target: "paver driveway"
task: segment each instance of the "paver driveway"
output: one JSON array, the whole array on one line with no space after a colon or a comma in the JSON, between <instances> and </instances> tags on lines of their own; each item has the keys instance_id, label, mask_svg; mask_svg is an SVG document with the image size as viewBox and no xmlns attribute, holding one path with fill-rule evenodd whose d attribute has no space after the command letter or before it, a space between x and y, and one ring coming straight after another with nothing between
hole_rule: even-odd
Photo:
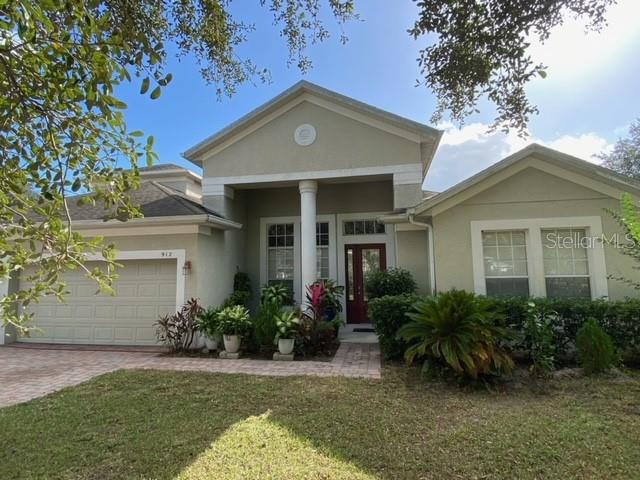
<instances>
[{"instance_id":1,"label":"paver driveway","mask_svg":"<svg viewBox=\"0 0 640 480\"><path fill-rule=\"evenodd\" d=\"M380 378L380 352L377 344L342 343L332 362L303 361L283 362L249 359L227 360L200 358L170 357L153 352L125 352L78 350L54 350L23 348L7 346L0 348L0 407L22 402L51 393L65 387L75 385L102 374L120 369L152 369L232 373L281 376L298 375L337 376Z\"/></svg>"}]
</instances>

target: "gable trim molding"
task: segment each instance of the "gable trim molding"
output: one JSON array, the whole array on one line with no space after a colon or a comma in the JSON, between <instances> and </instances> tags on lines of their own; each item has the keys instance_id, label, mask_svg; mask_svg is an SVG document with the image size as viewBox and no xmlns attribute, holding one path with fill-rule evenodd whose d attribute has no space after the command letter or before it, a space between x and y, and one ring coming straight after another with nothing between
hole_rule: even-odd
<instances>
[{"instance_id":1,"label":"gable trim molding","mask_svg":"<svg viewBox=\"0 0 640 480\"><path fill-rule=\"evenodd\" d=\"M410 179L412 183L420 183L421 180L417 180L421 174L422 166L419 162L409 164L340 169L299 172L285 172L281 173L220 177L210 177L204 178L202 190L204 195L220 195L223 185L244 185L306 180L316 180L364 176L389 175L397 176L401 174L407 175L398 178L398 185Z\"/></svg>"}]
</instances>

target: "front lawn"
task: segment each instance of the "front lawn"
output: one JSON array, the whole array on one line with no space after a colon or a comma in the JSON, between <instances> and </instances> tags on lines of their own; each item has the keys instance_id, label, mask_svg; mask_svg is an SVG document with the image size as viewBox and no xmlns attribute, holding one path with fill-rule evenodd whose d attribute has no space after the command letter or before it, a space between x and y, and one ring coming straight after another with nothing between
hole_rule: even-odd
<instances>
[{"instance_id":1,"label":"front lawn","mask_svg":"<svg viewBox=\"0 0 640 480\"><path fill-rule=\"evenodd\" d=\"M463 391L439 384L418 381L412 370L389 368L383 381L304 377L284 378L180 372L120 371L26 404L0 409L0 479L31 478L295 479L299 478L318 479L563 478L634 478L640 469L640 377L562 380L537 393L526 387L507 392Z\"/></svg>"}]
</instances>

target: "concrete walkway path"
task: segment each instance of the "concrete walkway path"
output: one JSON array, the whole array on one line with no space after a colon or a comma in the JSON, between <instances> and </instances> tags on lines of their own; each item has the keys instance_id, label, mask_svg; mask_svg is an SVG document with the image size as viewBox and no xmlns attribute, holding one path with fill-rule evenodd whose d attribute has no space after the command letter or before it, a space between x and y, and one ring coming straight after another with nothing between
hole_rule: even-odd
<instances>
[{"instance_id":1,"label":"concrete walkway path","mask_svg":"<svg viewBox=\"0 0 640 480\"><path fill-rule=\"evenodd\" d=\"M156 352L132 351L92 351L85 348L75 349L60 349L26 348L7 346L0 347L0 407L27 401L88 380L99 375L121 369L149 369L262 375L269 376L292 376L299 375L380 378L380 351L377 344L342 343L331 362L307 361L281 362L249 359L227 360L204 358L168 357Z\"/></svg>"}]
</instances>

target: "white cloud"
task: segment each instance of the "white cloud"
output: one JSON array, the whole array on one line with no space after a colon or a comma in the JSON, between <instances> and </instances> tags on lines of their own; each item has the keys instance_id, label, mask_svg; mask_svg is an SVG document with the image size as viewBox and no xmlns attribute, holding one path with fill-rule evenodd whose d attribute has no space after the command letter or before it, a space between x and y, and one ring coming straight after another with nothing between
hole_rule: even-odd
<instances>
[{"instance_id":1,"label":"white cloud","mask_svg":"<svg viewBox=\"0 0 640 480\"><path fill-rule=\"evenodd\" d=\"M534 142L595 163L600 161L593 156L599 153L609 151L613 147L604 138L594 133L586 133L578 136L566 135L553 139L545 140L531 136L526 139L522 139L512 132L508 134L500 132L488 133L488 124L474 123L458 128L449 123L444 123L436 127L445 131L440 145L426 179L424 187L429 190L442 191L486 168L507 156Z\"/></svg>"},{"instance_id":2,"label":"white cloud","mask_svg":"<svg viewBox=\"0 0 640 480\"><path fill-rule=\"evenodd\" d=\"M623 47L631 45L634 40L640 38L640 30L638 26L638 19L640 15L640 2L636 0L621 0L616 4L609 6L605 16L607 24L600 32L586 31L586 19L577 20L568 16L563 24L552 31L549 39L543 44L533 39L529 50L534 61L547 65L550 79L571 80L588 72L597 69L601 70L610 62L615 60L618 55L623 54Z\"/></svg>"}]
</instances>

